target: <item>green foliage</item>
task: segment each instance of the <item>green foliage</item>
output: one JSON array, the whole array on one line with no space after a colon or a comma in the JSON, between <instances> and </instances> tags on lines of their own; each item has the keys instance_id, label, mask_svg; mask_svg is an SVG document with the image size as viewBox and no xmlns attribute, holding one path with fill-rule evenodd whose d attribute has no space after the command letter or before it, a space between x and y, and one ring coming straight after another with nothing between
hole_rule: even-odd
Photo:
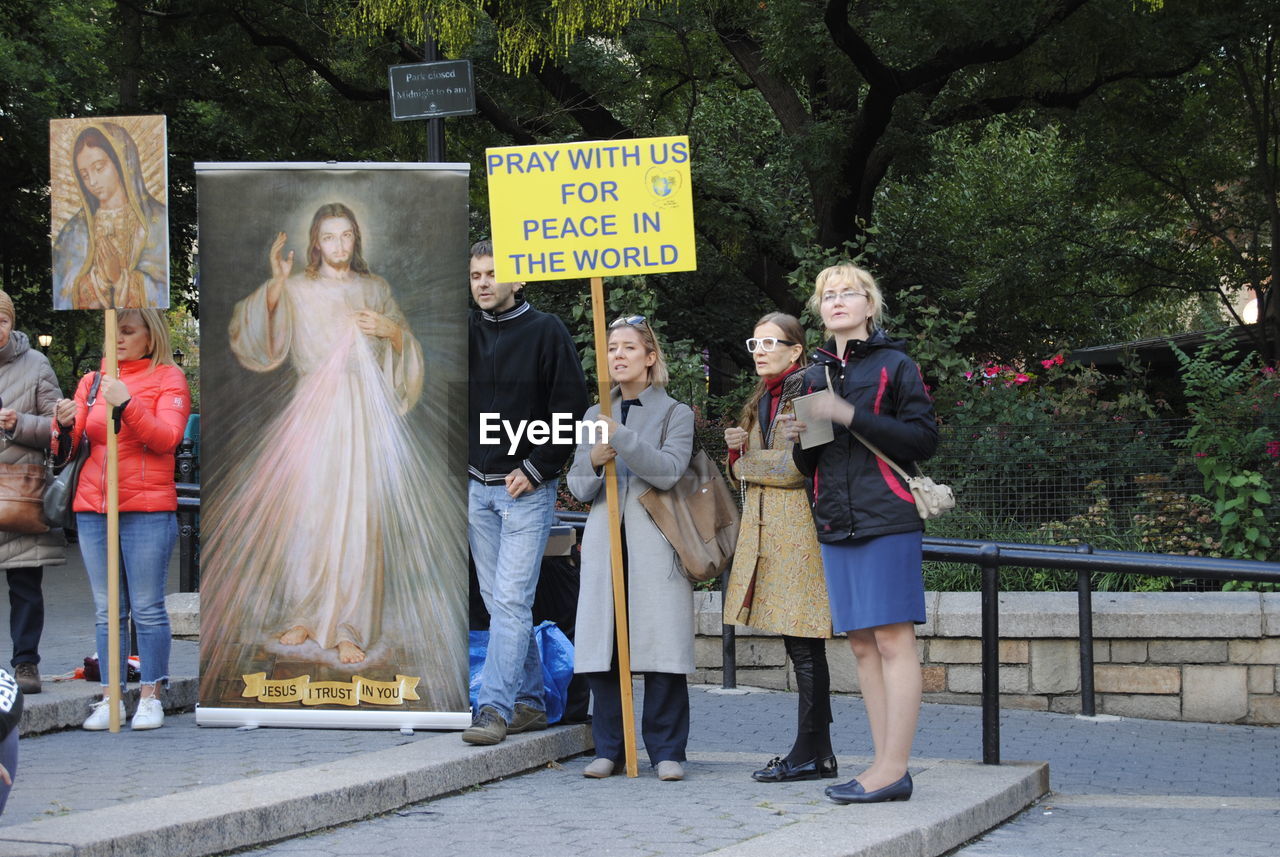
<instances>
[{"instance_id":1,"label":"green foliage","mask_svg":"<svg viewBox=\"0 0 1280 857\"><path fill-rule=\"evenodd\" d=\"M190 312L180 306L173 309L168 315L171 346L174 351L176 361L181 351L181 367L187 379L192 398L192 413L200 413L200 345L198 321Z\"/></svg>"},{"instance_id":2,"label":"green foliage","mask_svg":"<svg viewBox=\"0 0 1280 857\"><path fill-rule=\"evenodd\" d=\"M971 360L961 350L961 344L974 330L977 313L972 310L950 310L928 298L922 286L910 286L895 296L891 311L886 320L886 326L897 335L905 336L908 341L907 350L921 369L927 384L936 389L947 389L959 385L966 371L972 366Z\"/></svg>"},{"instance_id":3,"label":"green foliage","mask_svg":"<svg viewBox=\"0 0 1280 857\"><path fill-rule=\"evenodd\" d=\"M691 339L669 339L666 334L668 323L663 316L662 302L656 289L643 277L618 277L607 280L605 322L606 326L619 317L638 315L644 316L659 338L667 361L670 378L667 390L672 397L704 412L708 402L706 361L702 349ZM593 394L597 389L597 363L592 309L589 301L575 301L566 311L564 317L582 356L583 369L588 381L588 388Z\"/></svg>"},{"instance_id":4,"label":"green foliage","mask_svg":"<svg viewBox=\"0 0 1280 857\"><path fill-rule=\"evenodd\" d=\"M1140 541L1140 550L1194 556L1220 556L1221 543L1209 534L1217 529L1212 509L1200 499L1169 487L1169 478L1163 474L1145 474L1138 477L1142 501L1140 509L1133 517L1136 533Z\"/></svg>"},{"instance_id":5,"label":"green foliage","mask_svg":"<svg viewBox=\"0 0 1280 857\"><path fill-rule=\"evenodd\" d=\"M526 0L502 0L498 2L480 2L476 0L358 0L355 13L341 23L349 35L366 37L392 29L398 30L414 41L423 41L427 21L444 49L450 54L459 55L471 47L483 26L492 27L497 48L496 57L505 71L518 74L526 71L539 60L563 58L571 46L584 37L600 35L617 36L625 25L647 9L661 8L664 0L559 0L551 4Z\"/></svg>"},{"instance_id":6,"label":"green foliage","mask_svg":"<svg viewBox=\"0 0 1280 857\"><path fill-rule=\"evenodd\" d=\"M1029 542L1027 527L1013 519L993 514L987 509L967 507L962 503L954 512L928 524L927 533L929 537L993 540L1011 542ZM1035 569L1016 567L1006 567L1000 569L1000 587L1008 591L1069 591L1075 586L1075 573L1057 569ZM941 591L977 591L981 589L981 569L974 565L965 563L925 562L924 567L926 589Z\"/></svg>"},{"instance_id":7,"label":"green foliage","mask_svg":"<svg viewBox=\"0 0 1280 857\"><path fill-rule=\"evenodd\" d=\"M1154 215L1151 200L1136 201L1107 165L1097 163L1064 124L1025 117L999 117L980 127L957 128L934 135L928 169L883 185L878 197L877 220L888 259L885 268L889 282L919 283L929 300L947 314L973 313L958 343L963 353L1002 355L1046 351L1061 342L1099 344L1182 330L1178 296L1147 288L1154 271L1181 270L1194 263L1180 240L1181 225Z\"/></svg>"},{"instance_id":8,"label":"green foliage","mask_svg":"<svg viewBox=\"0 0 1280 857\"><path fill-rule=\"evenodd\" d=\"M1269 460L1268 451L1280 452L1274 439L1280 424L1280 378L1273 367L1261 367L1256 355L1241 357L1225 336L1212 337L1192 356L1175 347L1193 425L1179 444L1193 453L1204 482L1205 501L1211 504L1221 534L1222 550L1227 556L1264 561L1277 557L1274 534L1272 478L1257 469L1257 462Z\"/></svg>"}]
</instances>

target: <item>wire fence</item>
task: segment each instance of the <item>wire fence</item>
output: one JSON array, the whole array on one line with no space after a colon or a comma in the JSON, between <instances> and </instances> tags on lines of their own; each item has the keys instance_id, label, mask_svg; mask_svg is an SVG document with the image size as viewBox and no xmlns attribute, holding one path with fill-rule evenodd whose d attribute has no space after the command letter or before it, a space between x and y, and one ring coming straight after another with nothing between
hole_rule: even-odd
<instances>
[{"instance_id":1,"label":"wire fence","mask_svg":"<svg viewBox=\"0 0 1280 857\"><path fill-rule=\"evenodd\" d=\"M1220 530L1211 504L1203 499L1204 483L1192 452L1178 445L1193 425L1190 419L1126 420L1074 423L966 426L944 425L937 454L922 465L925 473L956 490L957 509L926 526L930 538L1068 545L1086 543L1095 549L1195 556L1224 556ZM1221 590L1222 581L1098 572L1091 581L1096 591ZM1002 590L1075 591L1075 573L1057 568L1002 568ZM925 564L926 587L944 591L979 591L981 574L972 564L929 562ZM721 422L699 418L696 441L719 461L726 455ZM1280 461L1273 457L1280 448L1273 443L1271 450L1262 450L1249 466L1266 476L1274 488L1280 488ZM560 508L584 512L586 506L575 501L561 485ZM1273 504L1268 516L1276 532L1280 532L1280 504ZM1267 422L1273 437L1280 439L1280 422ZM719 580L704 586L718 589Z\"/></svg>"},{"instance_id":2,"label":"wire fence","mask_svg":"<svg viewBox=\"0 0 1280 857\"><path fill-rule=\"evenodd\" d=\"M1188 419L1170 419L1106 423L1015 425L945 428L938 454L926 464L926 472L937 481L949 483L957 493L957 510L927 526L930 537L977 539L1048 544L1089 544L1098 549L1206 556L1220 556L1219 528L1211 504L1202 499L1203 480L1191 452L1176 445L1192 425ZM1221 582L1097 574L1092 582L1096 590L1217 590ZM1073 590L1074 574L1057 570L1010 568L1002 571L1003 590ZM949 563L927 563L926 580L930 589L975 590L981 587L975 568ZM1256 469L1278 473L1275 462L1262 452Z\"/></svg>"}]
</instances>

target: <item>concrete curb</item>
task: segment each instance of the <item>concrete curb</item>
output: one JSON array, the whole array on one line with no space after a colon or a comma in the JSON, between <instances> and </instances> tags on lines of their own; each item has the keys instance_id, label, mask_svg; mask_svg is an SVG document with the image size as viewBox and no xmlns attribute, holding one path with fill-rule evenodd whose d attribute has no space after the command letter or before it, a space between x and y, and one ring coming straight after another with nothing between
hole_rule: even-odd
<instances>
[{"instance_id":1,"label":"concrete curb","mask_svg":"<svg viewBox=\"0 0 1280 857\"><path fill-rule=\"evenodd\" d=\"M469 747L454 733L433 734L418 741L318 764L0 828L0 857L204 857L277 841L363 819L513 775L591 750L590 726L576 725L516 736L492 747ZM860 807L829 804L819 797L811 811L797 813L791 825L713 852L722 857L775 857L780 853L800 853L810 857L937 857L1012 817L1048 791L1048 769L1045 763L1010 763L999 767L954 760L912 759L912 774L918 789L910 802ZM98 689L85 682L49 683L24 714L23 731L44 732L79 726ZM166 696L166 707L176 710L196 703L197 680L175 678ZM691 761L726 761L746 767L757 755L693 753ZM856 769L859 759L842 760Z\"/></svg>"},{"instance_id":2,"label":"concrete curb","mask_svg":"<svg viewBox=\"0 0 1280 857\"><path fill-rule=\"evenodd\" d=\"M996 767L968 761L911 759L916 790L911 801L860 806L837 806L797 818L797 823L711 853L719 857L775 857L779 854L802 854L808 857L935 857L948 852L1015 815L1049 791L1048 764L1040 762L1011 762Z\"/></svg>"},{"instance_id":3,"label":"concrete curb","mask_svg":"<svg viewBox=\"0 0 1280 857\"><path fill-rule=\"evenodd\" d=\"M201 857L266 843L353 821L535 768L554 760L581 754L592 747L589 726L577 725L517 736L493 747L477 748L463 744L456 733L443 734L414 743L322 764L66 816L0 828L0 857Z\"/></svg>"},{"instance_id":4,"label":"concrete curb","mask_svg":"<svg viewBox=\"0 0 1280 857\"><path fill-rule=\"evenodd\" d=\"M101 698L100 684L81 680L52 682L46 681L40 694L24 697L24 708L19 728L22 737L80 727L89 712L89 705ZM198 680L194 678L173 678L162 696L165 710L171 712L193 707L198 699ZM133 713L139 691L136 685L127 690L124 696L127 711ZM128 728L127 721L122 728Z\"/></svg>"}]
</instances>

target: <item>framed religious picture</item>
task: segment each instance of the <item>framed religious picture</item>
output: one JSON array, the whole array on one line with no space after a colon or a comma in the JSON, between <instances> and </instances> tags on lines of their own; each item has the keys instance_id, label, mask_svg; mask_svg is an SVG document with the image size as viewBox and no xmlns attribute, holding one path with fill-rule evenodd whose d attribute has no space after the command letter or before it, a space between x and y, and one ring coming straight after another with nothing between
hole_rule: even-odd
<instances>
[{"instance_id":1,"label":"framed religious picture","mask_svg":"<svg viewBox=\"0 0 1280 857\"><path fill-rule=\"evenodd\" d=\"M169 237L168 233L166 120L164 116L130 116L126 117L59 119L50 121L51 226L54 309L163 308L169 307Z\"/></svg>"},{"instance_id":2,"label":"framed religious picture","mask_svg":"<svg viewBox=\"0 0 1280 857\"><path fill-rule=\"evenodd\" d=\"M198 723L377 728L462 728L470 723L467 675L466 418L467 166L436 164L198 164L203 426L202 484L201 683Z\"/></svg>"}]
</instances>

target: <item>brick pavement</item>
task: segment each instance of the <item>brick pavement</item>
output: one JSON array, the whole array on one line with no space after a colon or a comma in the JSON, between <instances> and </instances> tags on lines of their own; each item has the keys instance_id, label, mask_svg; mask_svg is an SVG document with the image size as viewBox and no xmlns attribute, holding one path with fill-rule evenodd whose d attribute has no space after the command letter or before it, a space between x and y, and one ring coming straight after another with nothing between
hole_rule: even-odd
<instances>
[{"instance_id":1,"label":"brick pavement","mask_svg":"<svg viewBox=\"0 0 1280 857\"><path fill-rule=\"evenodd\" d=\"M820 795L823 782L760 786L746 775L775 752L785 751L796 699L787 693L728 694L695 687L688 782L660 783L646 770L637 782L618 777L598 783L579 776L587 758L574 759L354 824L247 852L260 855L469 854L498 850L535 854L701 854L809 819L845 813L853 826L875 818L855 807L836 807ZM964 857L1013 857L1017 855L1280 854L1280 729L1132 720L1087 721L1067 715L1008 710L1002 714L1003 758L1049 760L1054 794L1009 823L955 853ZM162 730L138 735L70 732L24 739L18 781L0 827L310 765L423 740L456 740L454 736L318 730L253 730L197 729L191 715L171 716ZM46 675L72 668L93 647L85 587L78 566L48 571L49 615L42 668ZM970 706L925 705L916 757L975 759L981 756L981 711ZM834 702L836 748L842 760L842 779L857 772L851 761L870 752L859 699L843 696ZM175 643L174 674L194 674L196 646ZM111 788L103 788L91 771L112 771Z\"/></svg>"},{"instance_id":2,"label":"brick pavement","mask_svg":"<svg viewBox=\"0 0 1280 857\"><path fill-rule=\"evenodd\" d=\"M819 814L846 813L855 825L866 818L859 807L837 807L821 796L821 784L755 785L747 774L785 741L795 708L794 694L763 692L733 696L698 687L693 692L690 779L684 783L661 783L644 769L638 782L616 777L599 782L582 779L585 757L355 824L243 853L257 857L336 857L346 855L482 854L500 847L525 855L605 854L614 857L712 853L718 848ZM1106 855L1239 855L1273 857L1280 849L1280 729L1130 720L1084 720L1072 716L1008 710L1002 714L1003 759L1048 759L1055 792L1011 822L954 853L958 857L1024 857ZM916 757L980 758L981 710L952 704L924 706ZM834 702L836 747L842 761L869 753L860 700L843 696ZM857 772L848 765L841 778Z\"/></svg>"}]
</instances>

